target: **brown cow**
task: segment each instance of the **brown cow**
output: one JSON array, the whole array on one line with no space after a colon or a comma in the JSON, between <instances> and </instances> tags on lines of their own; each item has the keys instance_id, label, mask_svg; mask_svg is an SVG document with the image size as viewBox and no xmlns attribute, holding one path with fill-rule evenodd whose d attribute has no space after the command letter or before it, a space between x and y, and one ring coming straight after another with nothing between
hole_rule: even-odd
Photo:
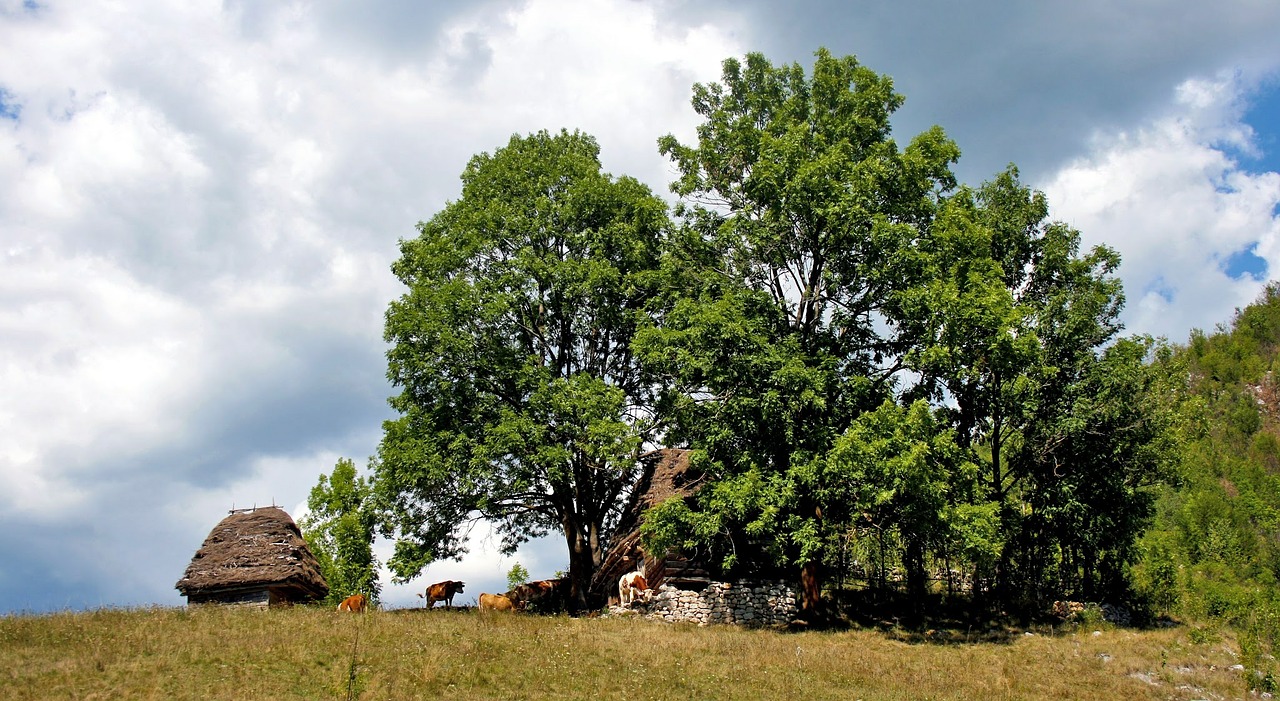
<instances>
[{"instance_id":1,"label":"brown cow","mask_svg":"<svg viewBox=\"0 0 1280 701\"><path fill-rule=\"evenodd\" d=\"M355 594L344 599L337 607L337 611L347 611L357 613L361 613L365 612L368 604L368 598L362 594Z\"/></svg>"},{"instance_id":2,"label":"brown cow","mask_svg":"<svg viewBox=\"0 0 1280 701\"><path fill-rule=\"evenodd\" d=\"M489 610L496 611L514 611L515 606L511 599L504 595L496 594L481 593L479 596L479 610L482 612Z\"/></svg>"},{"instance_id":3,"label":"brown cow","mask_svg":"<svg viewBox=\"0 0 1280 701\"><path fill-rule=\"evenodd\" d=\"M463 592L464 582L459 581L449 580L430 585L427 589L425 594L418 594L418 597L426 599L426 608L433 608L436 601L444 601L447 608L452 608L452 603L454 595Z\"/></svg>"},{"instance_id":4,"label":"brown cow","mask_svg":"<svg viewBox=\"0 0 1280 701\"><path fill-rule=\"evenodd\" d=\"M518 610L525 610L531 607L537 611L546 613L559 611L563 609L567 601L570 588L570 581L566 578L539 580L520 585L505 594L513 601Z\"/></svg>"}]
</instances>

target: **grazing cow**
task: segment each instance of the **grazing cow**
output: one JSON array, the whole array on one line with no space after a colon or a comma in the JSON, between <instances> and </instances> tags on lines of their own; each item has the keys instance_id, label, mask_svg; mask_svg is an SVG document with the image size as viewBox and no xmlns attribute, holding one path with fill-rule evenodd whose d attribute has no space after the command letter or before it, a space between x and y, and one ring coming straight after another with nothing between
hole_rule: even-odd
<instances>
[{"instance_id":1,"label":"grazing cow","mask_svg":"<svg viewBox=\"0 0 1280 701\"><path fill-rule=\"evenodd\" d=\"M515 607L513 601L505 595L482 593L479 596L479 610L482 612L491 610L494 611L514 611Z\"/></svg>"},{"instance_id":2,"label":"grazing cow","mask_svg":"<svg viewBox=\"0 0 1280 701\"><path fill-rule=\"evenodd\" d=\"M647 598L649 587L642 573L638 572L630 572L625 574L620 578L619 585L619 591L620 605L626 607L638 598Z\"/></svg>"},{"instance_id":3,"label":"grazing cow","mask_svg":"<svg viewBox=\"0 0 1280 701\"><path fill-rule=\"evenodd\" d=\"M365 612L368 604L368 598L362 594L355 594L344 599L337 607L337 611L347 611L355 613L361 613Z\"/></svg>"},{"instance_id":4,"label":"grazing cow","mask_svg":"<svg viewBox=\"0 0 1280 701\"><path fill-rule=\"evenodd\" d=\"M518 610L526 610L531 607L537 611L547 613L563 610L569 597L570 583L566 577L558 579L541 580L525 583L506 593L507 597L512 600Z\"/></svg>"},{"instance_id":5,"label":"grazing cow","mask_svg":"<svg viewBox=\"0 0 1280 701\"><path fill-rule=\"evenodd\" d=\"M433 608L436 601L445 601L446 607L451 608L454 595L463 592L464 582L449 580L430 585L427 589L425 594L418 594L418 597L426 599L426 608Z\"/></svg>"}]
</instances>

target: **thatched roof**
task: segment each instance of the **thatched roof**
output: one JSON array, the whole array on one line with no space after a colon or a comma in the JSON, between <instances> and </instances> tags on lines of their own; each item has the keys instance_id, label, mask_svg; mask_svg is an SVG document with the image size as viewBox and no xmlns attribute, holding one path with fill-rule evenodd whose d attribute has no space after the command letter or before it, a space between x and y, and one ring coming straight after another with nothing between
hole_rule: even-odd
<instances>
[{"instance_id":1,"label":"thatched roof","mask_svg":"<svg viewBox=\"0 0 1280 701\"><path fill-rule=\"evenodd\" d=\"M643 512L674 497L684 498L693 495L702 484L701 475L694 475L689 472L689 458L691 451L687 449L663 448L642 455L639 460L647 467L652 464L652 469L644 469L633 491L632 501L622 520L632 519L631 528L638 528Z\"/></svg>"},{"instance_id":2,"label":"thatched roof","mask_svg":"<svg viewBox=\"0 0 1280 701\"><path fill-rule=\"evenodd\" d=\"M686 498L694 495L703 483L702 475L690 471L689 457L691 452L686 449L665 448L652 451L641 456L642 472L632 490L630 502L621 516L607 554L592 580L591 589L596 595L606 595L616 587L618 579L623 573L634 570L640 551L640 526L644 512L648 509L673 498ZM660 572L646 572L646 576L656 583L661 579Z\"/></svg>"},{"instance_id":3,"label":"thatched roof","mask_svg":"<svg viewBox=\"0 0 1280 701\"><path fill-rule=\"evenodd\" d=\"M330 590L320 571L318 563L306 544L297 525L287 513L277 507L265 507L233 513L221 521L210 533L175 586L184 596L263 586L269 586L293 590L300 599L325 597Z\"/></svg>"}]
</instances>

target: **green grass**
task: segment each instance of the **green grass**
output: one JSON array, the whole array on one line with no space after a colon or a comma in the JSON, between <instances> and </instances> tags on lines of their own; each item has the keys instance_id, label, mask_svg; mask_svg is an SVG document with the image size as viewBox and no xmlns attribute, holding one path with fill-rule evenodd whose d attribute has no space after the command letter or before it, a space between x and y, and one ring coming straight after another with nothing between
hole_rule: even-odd
<instances>
[{"instance_id":1,"label":"green grass","mask_svg":"<svg viewBox=\"0 0 1280 701\"><path fill-rule=\"evenodd\" d=\"M1245 698L1243 673L1233 670L1235 642L1228 631L1206 637L1184 627L1149 631L1044 629L1029 637L1018 631L980 637L960 630L908 634L891 631L793 632L660 624L633 619L583 619L438 611L375 612L362 616L303 607L266 611L212 608L123 610L0 617L0 697L8 699L618 699L805 699L1117 699Z\"/></svg>"}]
</instances>

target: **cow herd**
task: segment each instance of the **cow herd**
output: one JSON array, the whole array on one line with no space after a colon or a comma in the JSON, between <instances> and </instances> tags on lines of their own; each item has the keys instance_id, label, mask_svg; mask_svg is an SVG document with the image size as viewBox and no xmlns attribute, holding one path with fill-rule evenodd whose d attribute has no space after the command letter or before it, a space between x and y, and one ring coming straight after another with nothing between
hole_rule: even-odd
<instances>
[{"instance_id":1,"label":"cow herd","mask_svg":"<svg viewBox=\"0 0 1280 701\"><path fill-rule=\"evenodd\" d=\"M527 611L550 612L562 610L568 602L569 593L569 580L564 578L527 582L503 594L480 593L477 606L481 612L494 611ZM648 599L652 592L642 573L630 571L619 579L619 600L622 606L630 606L633 602ZM426 609L434 608L435 603L444 601L446 608L452 608L454 596L464 591L464 581L447 580L428 586L425 592L417 595L424 600ZM362 594L356 594L345 599L338 607L338 611L363 612L368 609L369 599Z\"/></svg>"}]
</instances>

